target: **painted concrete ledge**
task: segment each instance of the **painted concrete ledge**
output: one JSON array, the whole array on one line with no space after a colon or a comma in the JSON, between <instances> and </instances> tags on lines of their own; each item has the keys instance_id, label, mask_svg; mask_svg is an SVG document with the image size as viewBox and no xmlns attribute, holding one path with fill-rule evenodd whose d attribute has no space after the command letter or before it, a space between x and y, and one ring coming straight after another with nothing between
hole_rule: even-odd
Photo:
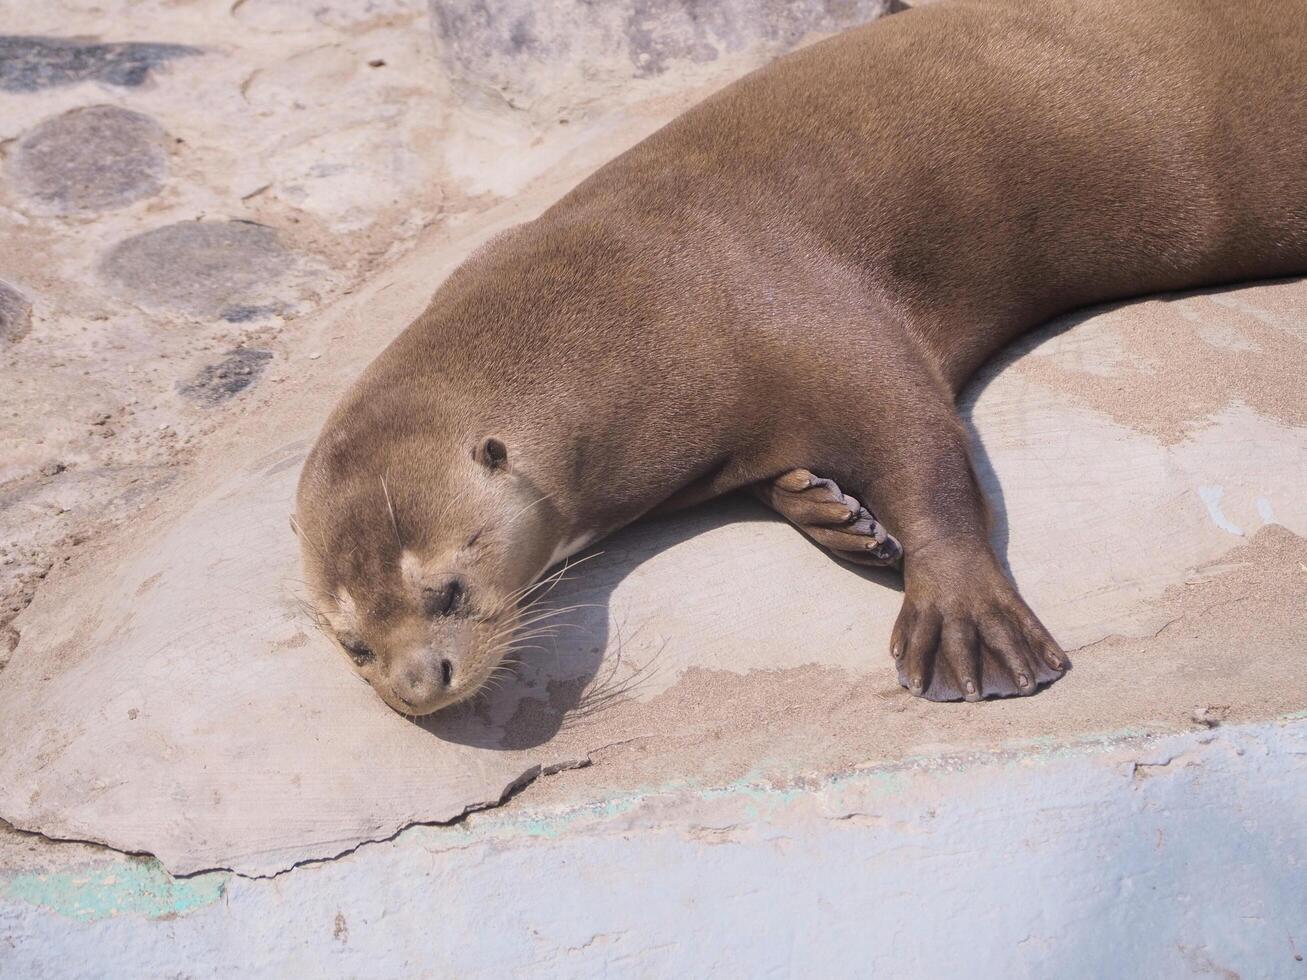
<instances>
[{"instance_id":1,"label":"painted concrete ledge","mask_svg":"<svg viewBox=\"0 0 1307 980\"><path fill-rule=\"evenodd\" d=\"M170 976L585 976L939 976L965 969L974 976L1141 977L1307 977L1307 713L1271 722L1158 737L1119 732L1064 745L1024 744L985 754L920 757L894 765L779 785L746 778L721 787L678 782L579 806L533 808L531 791L453 827L413 827L393 840L262 880L221 873L174 879L153 861L10 834L0 840L0 975L6 978Z\"/></svg>"}]
</instances>

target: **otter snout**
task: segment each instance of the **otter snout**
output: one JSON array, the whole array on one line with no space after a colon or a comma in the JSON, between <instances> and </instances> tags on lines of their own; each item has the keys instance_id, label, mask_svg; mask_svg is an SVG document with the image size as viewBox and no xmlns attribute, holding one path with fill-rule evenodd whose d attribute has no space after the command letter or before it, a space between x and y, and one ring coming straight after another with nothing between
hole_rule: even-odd
<instances>
[{"instance_id":1,"label":"otter snout","mask_svg":"<svg viewBox=\"0 0 1307 980\"><path fill-rule=\"evenodd\" d=\"M454 656L431 649L422 649L407 656L393 671L390 684L396 697L414 713L423 714L435 710L448 701L460 679Z\"/></svg>"}]
</instances>

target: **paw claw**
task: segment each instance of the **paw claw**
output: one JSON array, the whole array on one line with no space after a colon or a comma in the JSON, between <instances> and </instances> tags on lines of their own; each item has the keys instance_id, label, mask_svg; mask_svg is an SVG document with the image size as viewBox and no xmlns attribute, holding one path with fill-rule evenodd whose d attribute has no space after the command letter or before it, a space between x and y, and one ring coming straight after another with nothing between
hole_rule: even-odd
<instances>
[{"instance_id":1,"label":"paw claw","mask_svg":"<svg viewBox=\"0 0 1307 980\"><path fill-rule=\"evenodd\" d=\"M1055 643L1000 572L987 587L975 586L973 595L936 594L930 585L910 589L894 633L893 653L901 683L916 696L932 701L972 701L1030 695L1061 677L1067 667L1064 658L1057 656L1058 667L1053 667Z\"/></svg>"},{"instance_id":2,"label":"paw claw","mask_svg":"<svg viewBox=\"0 0 1307 980\"><path fill-rule=\"evenodd\" d=\"M843 559L862 565L891 565L902 557L902 547L857 498L844 493L835 482L803 470L792 470L761 487L759 494L770 506L797 526L810 538Z\"/></svg>"}]
</instances>

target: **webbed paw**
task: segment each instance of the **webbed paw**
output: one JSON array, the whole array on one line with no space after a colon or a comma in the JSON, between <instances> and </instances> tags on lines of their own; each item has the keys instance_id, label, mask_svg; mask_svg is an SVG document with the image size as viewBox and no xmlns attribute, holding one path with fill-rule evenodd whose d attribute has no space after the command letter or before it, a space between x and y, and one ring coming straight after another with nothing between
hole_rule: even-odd
<instances>
[{"instance_id":1,"label":"webbed paw","mask_svg":"<svg viewBox=\"0 0 1307 980\"><path fill-rule=\"evenodd\" d=\"M891 647L900 683L915 695L933 701L979 700L1030 695L1059 678L1071 666L1058 645L1011 585L1005 580L982 587L967 583L960 592L947 593L929 588L909 589L892 635Z\"/></svg>"},{"instance_id":2,"label":"webbed paw","mask_svg":"<svg viewBox=\"0 0 1307 980\"><path fill-rule=\"evenodd\" d=\"M756 492L762 500L805 533L811 539L844 560L865 565L882 566L896 564L902 556L902 546L857 499L844 493L834 481L819 477L805 469L795 469L757 487Z\"/></svg>"}]
</instances>

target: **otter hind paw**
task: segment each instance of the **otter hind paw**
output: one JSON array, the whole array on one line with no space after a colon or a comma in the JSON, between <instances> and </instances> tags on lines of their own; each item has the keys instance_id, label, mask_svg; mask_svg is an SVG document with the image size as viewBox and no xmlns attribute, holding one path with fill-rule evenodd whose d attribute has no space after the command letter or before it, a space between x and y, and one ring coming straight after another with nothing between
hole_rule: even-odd
<instances>
[{"instance_id":1,"label":"otter hind paw","mask_svg":"<svg viewBox=\"0 0 1307 980\"><path fill-rule=\"evenodd\" d=\"M774 510L797 527L811 539L843 560L863 565L883 566L896 564L902 557L902 546L857 499L844 493L834 481L819 477L805 469L795 469L758 486L758 496Z\"/></svg>"}]
</instances>

